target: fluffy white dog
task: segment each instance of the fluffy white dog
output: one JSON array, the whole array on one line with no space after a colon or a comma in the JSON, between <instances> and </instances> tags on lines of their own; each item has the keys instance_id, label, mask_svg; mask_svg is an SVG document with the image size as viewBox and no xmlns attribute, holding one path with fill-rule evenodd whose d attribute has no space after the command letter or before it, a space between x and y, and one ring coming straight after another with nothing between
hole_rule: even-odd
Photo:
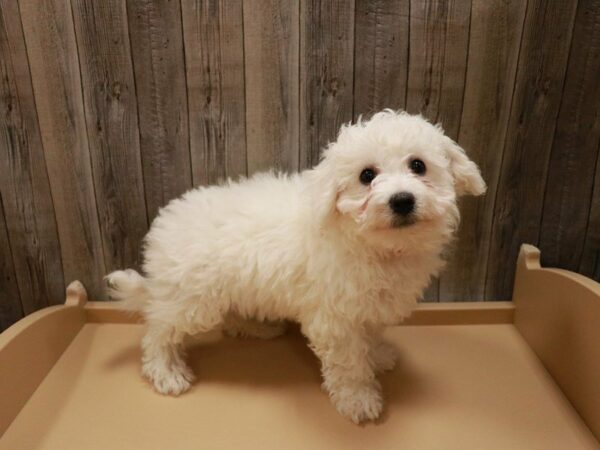
<instances>
[{"instance_id":1,"label":"fluffy white dog","mask_svg":"<svg viewBox=\"0 0 600 450\"><path fill-rule=\"evenodd\" d=\"M182 340L185 335L209 331L220 325L231 334L271 337L283 332L282 320L297 321L321 362L324 387L338 411L355 422L378 418L383 406L380 386L375 373L392 368L395 362L394 350L379 340L383 326L396 324L409 315L429 281L443 267L441 253L459 224L456 196L463 194L481 195L486 187L478 169L458 145L422 117L388 110L375 114L370 120L342 126L336 142L329 145L317 167L294 175L259 174L243 181L194 189L162 208L145 239L144 278L132 270L113 272L107 276L111 297L127 301L128 307L141 310L149 327L143 341L143 373L160 393L176 395L188 390L194 377L184 360Z\"/></svg>"}]
</instances>

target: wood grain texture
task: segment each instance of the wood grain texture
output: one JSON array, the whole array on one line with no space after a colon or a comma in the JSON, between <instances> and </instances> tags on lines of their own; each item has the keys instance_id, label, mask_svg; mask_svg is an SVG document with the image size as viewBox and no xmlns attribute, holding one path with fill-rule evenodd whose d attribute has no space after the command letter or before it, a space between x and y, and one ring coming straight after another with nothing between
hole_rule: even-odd
<instances>
[{"instance_id":1,"label":"wood grain texture","mask_svg":"<svg viewBox=\"0 0 600 450\"><path fill-rule=\"evenodd\" d=\"M600 2L596 1L582 4L578 11L574 41L582 42L583 50L578 48L578 53L574 53L572 57L576 55L586 61L586 67L592 67L591 71L587 75L576 74L577 80L583 83L586 88L579 95L582 100L581 109L586 112L586 120L592 120L588 107L592 109L596 106L596 114L594 123L589 131L590 135L585 139L586 153L590 153L594 138L598 140L598 131L600 124L600 113L598 109L599 103L597 99L600 81L597 68L595 77L587 78L587 76L593 73L593 68L598 66L600 39L599 29L600 21ZM600 142L596 151L595 174L591 198L589 216L585 236L584 245L579 266L579 272L600 281ZM588 86L592 88L595 94L589 95L587 91ZM579 32L578 27L584 26L588 32ZM564 239L570 238L570 234L564 234L560 237ZM568 76L572 75L569 70Z\"/></svg>"},{"instance_id":2,"label":"wood grain texture","mask_svg":"<svg viewBox=\"0 0 600 450\"><path fill-rule=\"evenodd\" d=\"M223 2L216 0L182 0L182 10L189 113L190 144L193 179L194 185L211 184L228 177L236 177L247 173L245 105L244 56L242 5L241 0Z\"/></svg>"},{"instance_id":3,"label":"wood grain texture","mask_svg":"<svg viewBox=\"0 0 600 450\"><path fill-rule=\"evenodd\" d=\"M189 141L187 95L182 26L181 6L179 1L163 0L127 0L127 12L134 70L139 120L140 144L144 178L145 196L149 223L155 217L160 207L192 187Z\"/></svg>"},{"instance_id":4,"label":"wood grain texture","mask_svg":"<svg viewBox=\"0 0 600 450\"><path fill-rule=\"evenodd\" d=\"M299 155L299 82L298 74L299 54L299 21L300 3L294 0L247 0L243 2L244 34L247 147L249 173L266 170L273 168L291 172L298 169Z\"/></svg>"},{"instance_id":5,"label":"wood grain texture","mask_svg":"<svg viewBox=\"0 0 600 450\"><path fill-rule=\"evenodd\" d=\"M53 204L50 191L34 98L21 21L17 2L2 0L0 4L0 109L2 116L0 123L0 193L3 201L7 235L9 239L14 267L25 314L61 300L64 293L63 273Z\"/></svg>"},{"instance_id":6,"label":"wood grain texture","mask_svg":"<svg viewBox=\"0 0 600 450\"><path fill-rule=\"evenodd\" d=\"M0 332L1 332L20 319L24 315L13 262L13 257L6 225L4 208L2 202L2 197L0 194Z\"/></svg>"},{"instance_id":7,"label":"wood grain texture","mask_svg":"<svg viewBox=\"0 0 600 450\"><path fill-rule=\"evenodd\" d=\"M565 82L550 158L540 234L540 249L542 253L542 261L545 266L556 266L578 271L583 253L590 212L600 137L600 1L579 1Z\"/></svg>"},{"instance_id":8,"label":"wood grain texture","mask_svg":"<svg viewBox=\"0 0 600 450\"><path fill-rule=\"evenodd\" d=\"M98 2L91 0L73 0L72 4L80 67L89 145L96 199L106 267L108 271L137 265L141 242L148 228L147 223L140 152L136 96L128 35L126 6L123 0L105 0Z\"/></svg>"},{"instance_id":9,"label":"wood grain texture","mask_svg":"<svg viewBox=\"0 0 600 450\"><path fill-rule=\"evenodd\" d=\"M468 60L463 107L458 142L479 166L488 186L487 193L480 198L466 197L460 200L461 222L456 241L447 266L440 279L440 299L444 301L483 300L495 196L499 179L506 132L510 112L520 43L526 7L526 3L519 0L504 1L474 0L472 4Z\"/></svg>"},{"instance_id":10,"label":"wood grain texture","mask_svg":"<svg viewBox=\"0 0 600 450\"><path fill-rule=\"evenodd\" d=\"M335 139L342 124L351 121L353 117L354 19L354 0L335 0L329 1L309 0L301 4L300 81L300 169L311 167L318 163L321 151L327 144Z\"/></svg>"},{"instance_id":11,"label":"wood grain texture","mask_svg":"<svg viewBox=\"0 0 600 450\"><path fill-rule=\"evenodd\" d=\"M356 0L355 25L354 74L354 116L373 113L385 108L405 109L408 74L408 64L410 5L410 0L391 1L379 0Z\"/></svg>"},{"instance_id":12,"label":"wood grain texture","mask_svg":"<svg viewBox=\"0 0 600 450\"><path fill-rule=\"evenodd\" d=\"M594 186L590 208L590 213L586 232L583 252L579 268L579 272L600 282L600 155L595 165L596 169ZM600 152L600 148L597 150Z\"/></svg>"},{"instance_id":13,"label":"wood grain texture","mask_svg":"<svg viewBox=\"0 0 600 450\"><path fill-rule=\"evenodd\" d=\"M459 0L412 0L410 6L410 45L407 102L407 110L412 113L421 113L431 121L441 123L449 136L456 140L458 136L463 100L467 59L471 2Z\"/></svg>"},{"instance_id":14,"label":"wood grain texture","mask_svg":"<svg viewBox=\"0 0 600 450\"><path fill-rule=\"evenodd\" d=\"M57 225L61 246L61 254L65 280L79 279L84 283L93 297L100 298L103 290L100 276L105 273L102 241L99 228L86 128L77 51L70 5L62 0L23 0L19 3L36 104L50 187L54 204Z\"/></svg>"},{"instance_id":15,"label":"wood grain texture","mask_svg":"<svg viewBox=\"0 0 600 450\"><path fill-rule=\"evenodd\" d=\"M506 270L506 262L515 260L522 242L538 244L539 232L549 158L564 81L576 7L576 2L550 2L542 0L531 0L528 5L518 65L515 88L505 146L501 174L496 195L491 243L487 269L486 296L489 300L511 298L514 274L512 270Z\"/></svg>"},{"instance_id":16,"label":"wood grain texture","mask_svg":"<svg viewBox=\"0 0 600 450\"><path fill-rule=\"evenodd\" d=\"M469 35L469 27L471 3L464 1L426 0L412 0L410 6L410 40L408 86L406 108L410 113L420 113L433 122L442 124L447 135L456 140L458 135L463 102ZM426 301L439 301L439 280L435 279L422 297Z\"/></svg>"}]
</instances>

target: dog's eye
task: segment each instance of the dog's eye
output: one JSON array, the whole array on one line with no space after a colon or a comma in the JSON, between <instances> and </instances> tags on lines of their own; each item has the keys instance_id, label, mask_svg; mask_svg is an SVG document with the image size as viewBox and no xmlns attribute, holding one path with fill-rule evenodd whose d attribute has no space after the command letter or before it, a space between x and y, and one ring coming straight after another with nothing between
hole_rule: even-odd
<instances>
[{"instance_id":1,"label":"dog's eye","mask_svg":"<svg viewBox=\"0 0 600 450\"><path fill-rule=\"evenodd\" d=\"M361 183L365 185L369 185L375 178L377 175L376 171L372 168L365 168L360 174L359 178Z\"/></svg>"},{"instance_id":2,"label":"dog's eye","mask_svg":"<svg viewBox=\"0 0 600 450\"><path fill-rule=\"evenodd\" d=\"M424 175L426 171L426 166L424 162L422 160L418 159L413 159L412 161L411 159L409 166L411 171L416 174L419 175Z\"/></svg>"}]
</instances>

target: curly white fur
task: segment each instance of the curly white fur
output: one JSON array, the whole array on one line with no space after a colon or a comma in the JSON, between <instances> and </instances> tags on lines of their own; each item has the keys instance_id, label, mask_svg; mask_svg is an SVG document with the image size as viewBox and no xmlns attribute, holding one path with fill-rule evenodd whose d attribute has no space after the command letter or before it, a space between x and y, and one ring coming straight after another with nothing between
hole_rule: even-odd
<instances>
[{"instance_id":1,"label":"curly white fur","mask_svg":"<svg viewBox=\"0 0 600 450\"><path fill-rule=\"evenodd\" d=\"M322 364L323 385L339 412L355 422L378 418L383 404L376 372L394 367L394 351L380 341L381 327L398 323L410 313L430 279L444 265L440 255L458 225L457 194L482 194L486 188L476 165L441 129L420 117L388 110L375 114L370 120L342 126L337 141L328 146L318 167L296 175L259 174L243 181L196 189L171 202L161 210L145 239L144 277L131 270L114 272L107 276L112 297L126 301L129 307L143 311L149 329L143 340L143 373L161 393L177 395L188 389L194 377L184 361L182 340L185 335L208 331L223 325L233 333L272 336L284 331L275 323L262 330L257 321L297 320ZM400 192L411 192L417 201L409 220L400 217L389 208L390 196ZM368 186L359 181L360 172L367 167L376 170L377 176ZM427 165L424 176L411 172L410 162L417 157Z\"/></svg>"}]
</instances>

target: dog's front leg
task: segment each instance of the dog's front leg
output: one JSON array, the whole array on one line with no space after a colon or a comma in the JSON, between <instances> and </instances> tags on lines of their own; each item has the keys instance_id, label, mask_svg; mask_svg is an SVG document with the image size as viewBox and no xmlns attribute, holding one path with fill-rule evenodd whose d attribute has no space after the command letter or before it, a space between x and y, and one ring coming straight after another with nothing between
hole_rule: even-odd
<instances>
[{"instance_id":1,"label":"dog's front leg","mask_svg":"<svg viewBox=\"0 0 600 450\"><path fill-rule=\"evenodd\" d=\"M335 334L320 330L312 332L305 332L310 341L311 347L321 361L324 388L328 393L332 402L337 409L339 413L357 423L367 420L373 420L379 417L383 407L380 384L376 378L370 359L371 342L367 336L350 329L346 332L340 333L338 328Z\"/></svg>"},{"instance_id":2,"label":"dog's front leg","mask_svg":"<svg viewBox=\"0 0 600 450\"><path fill-rule=\"evenodd\" d=\"M370 329L371 341L370 358L373 368L376 373L392 370L395 366L398 356L397 348L384 340L382 336L383 328Z\"/></svg>"}]
</instances>

